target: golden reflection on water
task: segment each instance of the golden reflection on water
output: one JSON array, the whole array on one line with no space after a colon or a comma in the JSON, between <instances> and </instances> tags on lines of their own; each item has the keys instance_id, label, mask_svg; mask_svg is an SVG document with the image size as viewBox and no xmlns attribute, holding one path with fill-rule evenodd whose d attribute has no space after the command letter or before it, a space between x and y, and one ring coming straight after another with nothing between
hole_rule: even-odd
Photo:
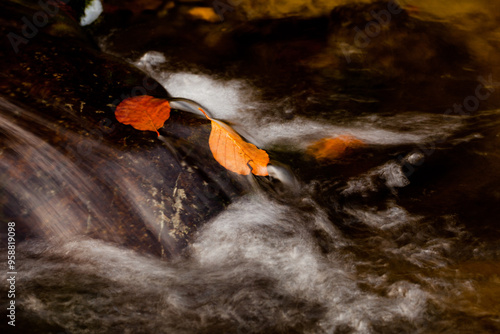
<instances>
[{"instance_id":1,"label":"golden reflection on water","mask_svg":"<svg viewBox=\"0 0 500 334\"><path fill-rule=\"evenodd\" d=\"M500 77L499 49L500 37L500 1L477 0L454 0L446 1L424 0L401 0L397 2L413 17L420 20L444 23L449 26L454 38L464 42L470 55L483 67L482 72L492 73L494 77ZM234 0L231 11L224 11L223 16L230 16L248 19L282 18L295 16L302 17L310 17L326 15L337 6L364 3L373 3L378 1L368 0L294 0L286 1L274 0L270 1L264 0ZM315 59L319 64L324 63L323 59ZM367 20L372 19L367 12ZM392 1L387 1L389 7Z\"/></svg>"},{"instance_id":2,"label":"golden reflection on water","mask_svg":"<svg viewBox=\"0 0 500 334\"><path fill-rule=\"evenodd\" d=\"M500 305L498 301L500 300L500 264L496 261L485 261L481 260L477 261L472 260L460 264L451 269L455 277L446 277L457 282L455 294L450 298L449 303L454 305L456 309L461 310L466 313L479 317L483 317L492 319L496 321L500 321Z\"/></svg>"},{"instance_id":3,"label":"golden reflection on water","mask_svg":"<svg viewBox=\"0 0 500 334\"><path fill-rule=\"evenodd\" d=\"M450 0L446 1L424 0L400 0L396 2L415 15L427 19L431 18L435 20L452 21L460 20L467 25L471 23L484 24L486 20L496 20L500 16L499 3L495 1L481 0ZM269 0L234 0L228 3L233 5L235 11L243 11L248 19L274 18L278 18L294 16L311 17L326 14L334 8L339 6L357 3L373 3L378 1L367 0ZM392 0L386 2L394 2L396 1Z\"/></svg>"}]
</instances>

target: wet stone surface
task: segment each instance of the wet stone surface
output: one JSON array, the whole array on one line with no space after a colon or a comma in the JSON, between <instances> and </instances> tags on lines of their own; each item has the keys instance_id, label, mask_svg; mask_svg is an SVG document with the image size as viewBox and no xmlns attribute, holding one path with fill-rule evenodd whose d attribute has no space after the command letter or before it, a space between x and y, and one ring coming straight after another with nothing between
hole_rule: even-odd
<instances>
[{"instance_id":1,"label":"wet stone surface","mask_svg":"<svg viewBox=\"0 0 500 334\"><path fill-rule=\"evenodd\" d=\"M231 175L212 158L208 146L210 123L189 113L173 110L171 118L161 132L164 142L156 138L155 133L138 131L117 122L114 116L114 107L126 97L146 94L161 97L169 96L163 87L148 75L120 59L101 52L63 13L53 18L53 25L59 25L57 30L47 26L26 44L19 45L20 50L16 54L5 35L14 31L23 36L16 18L37 12L10 4L2 4L1 25L2 40L0 70L1 105L3 126L1 131L2 218L16 221L23 232L20 237L68 238L80 234L111 241L161 256L170 257L181 251L203 221L223 209L232 198L244 189L242 181Z\"/></svg>"}]
</instances>

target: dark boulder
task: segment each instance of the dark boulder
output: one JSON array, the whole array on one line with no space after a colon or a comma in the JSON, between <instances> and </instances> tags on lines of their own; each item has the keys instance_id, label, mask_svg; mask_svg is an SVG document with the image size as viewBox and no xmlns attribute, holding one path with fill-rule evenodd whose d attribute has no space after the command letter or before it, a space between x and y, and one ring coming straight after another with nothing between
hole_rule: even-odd
<instances>
[{"instance_id":1,"label":"dark boulder","mask_svg":"<svg viewBox=\"0 0 500 334\"><path fill-rule=\"evenodd\" d=\"M115 106L126 97L145 94L168 98L168 92L149 76L121 59L101 52L72 17L62 10L51 16L41 7L27 1L0 2L0 218L3 222L16 221L19 239L40 237L54 240L82 235L111 241L132 248L167 257L180 253L199 227L245 189L244 179L224 169L214 160L208 147L210 124L207 120L185 112L173 110L171 117L160 131L164 140L158 139L155 133L139 131L117 122L114 116ZM39 24L28 35L29 24Z\"/></svg>"}]
</instances>

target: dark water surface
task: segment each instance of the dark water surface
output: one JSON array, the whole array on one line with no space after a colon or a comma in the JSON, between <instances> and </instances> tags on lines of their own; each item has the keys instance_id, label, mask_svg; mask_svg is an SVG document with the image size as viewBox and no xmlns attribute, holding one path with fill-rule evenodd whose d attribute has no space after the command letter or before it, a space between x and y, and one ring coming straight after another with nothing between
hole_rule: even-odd
<instances>
[{"instance_id":1,"label":"dark water surface","mask_svg":"<svg viewBox=\"0 0 500 334\"><path fill-rule=\"evenodd\" d=\"M121 27L116 12L90 31L105 52L120 56L157 79L172 95L193 99L207 107L214 116L229 123L247 139L270 153L272 176L250 178L237 193L221 176L218 185L226 189L231 202L216 215L212 212L182 252L168 259L144 254L110 242L76 236L66 231L83 215L105 224L119 218L116 206L96 186L122 194L138 221L158 220L162 206L177 207L168 218L172 221L183 211L182 202L148 202L148 192L119 179L109 170L90 182L91 168L77 169L49 143L38 146L31 165L48 174L45 184L3 182L6 192L31 209L39 197L29 196L64 183L67 193L45 202L46 211L33 214L47 218L63 215L51 232L65 236L64 241L51 242L37 237L18 244L20 322L26 333L495 333L500 331L500 88L499 39L486 28L499 26L497 17L483 18L486 23L466 29L454 19L432 19L415 10L401 13L364 47L357 45L354 27L364 27L376 5L338 7L328 16L304 20L294 18L213 24L143 18ZM351 135L365 143L338 159L318 161L307 153L307 147L320 139ZM168 174L149 168L147 159L132 152L115 157L102 142L90 157L102 160L111 155L110 166L129 166L122 172L168 179ZM34 145L38 134L12 121L8 112L0 115L2 139L15 137L19 146ZM91 187L65 212L58 210L58 199L77 196L82 186ZM7 169L16 161L2 158L0 168ZM210 194L210 189L197 186L196 192ZM23 157L22 149L5 157ZM162 183L145 181L151 188ZM3 110L14 110L12 106L1 104ZM181 199L184 190L172 193ZM203 207L188 210L209 210Z\"/></svg>"}]
</instances>

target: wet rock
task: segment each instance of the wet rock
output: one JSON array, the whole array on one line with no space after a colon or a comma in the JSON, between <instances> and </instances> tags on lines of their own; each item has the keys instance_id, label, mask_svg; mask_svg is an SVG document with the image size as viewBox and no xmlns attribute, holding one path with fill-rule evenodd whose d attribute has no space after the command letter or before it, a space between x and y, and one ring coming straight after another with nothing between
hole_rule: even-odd
<instances>
[{"instance_id":1,"label":"wet rock","mask_svg":"<svg viewBox=\"0 0 500 334\"><path fill-rule=\"evenodd\" d=\"M20 231L19 239L39 237L55 240L83 235L110 241L167 258L180 253L202 224L222 209L233 198L244 190L244 181L228 172L214 160L208 147L210 125L207 120L188 113L173 110L171 118L160 131L162 138L158 139L154 133L138 131L117 122L114 116L114 107L126 97L146 94L165 98L169 96L168 92L149 76L122 60L101 52L64 10L53 16L31 36L24 37L24 21L36 16L42 9L25 3L1 2L0 7L0 32L1 38L0 65L0 152L2 159L0 165L0 216L3 221L15 221ZM7 37L15 34L25 39L13 46Z\"/></svg>"}]
</instances>

